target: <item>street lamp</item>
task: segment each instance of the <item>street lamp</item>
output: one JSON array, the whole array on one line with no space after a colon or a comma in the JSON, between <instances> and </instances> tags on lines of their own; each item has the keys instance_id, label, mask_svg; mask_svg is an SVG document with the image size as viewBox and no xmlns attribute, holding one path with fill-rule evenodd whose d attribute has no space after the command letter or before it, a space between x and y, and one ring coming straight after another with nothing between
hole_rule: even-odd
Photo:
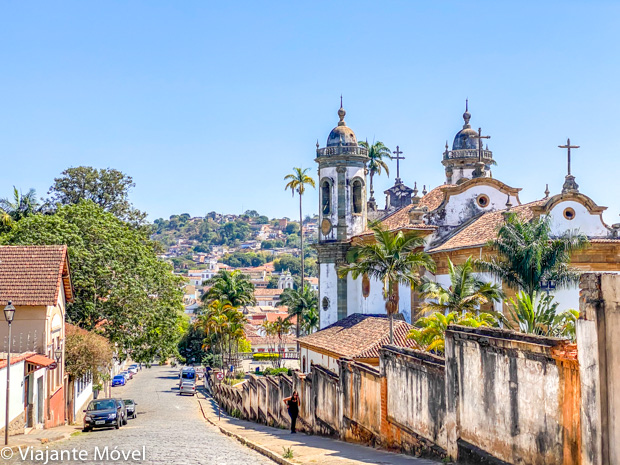
<instances>
[{"instance_id":1,"label":"street lamp","mask_svg":"<svg viewBox=\"0 0 620 465\"><path fill-rule=\"evenodd\" d=\"M55 350L54 354L57 362L59 363L62 356L62 350L60 346Z\"/></svg>"},{"instance_id":2,"label":"street lamp","mask_svg":"<svg viewBox=\"0 0 620 465\"><path fill-rule=\"evenodd\" d=\"M5 426L5 445L8 445L9 425L9 418L10 384L10 375L11 369L10 365L11 347L11 324L13 320L14 316L16 310L11 301L8 301L8 305L5 306L4 311L5 318L8 324L9 328L8 334L9 340L7 356L7 382L6 393Z\"/></svg>"}]
</instances>

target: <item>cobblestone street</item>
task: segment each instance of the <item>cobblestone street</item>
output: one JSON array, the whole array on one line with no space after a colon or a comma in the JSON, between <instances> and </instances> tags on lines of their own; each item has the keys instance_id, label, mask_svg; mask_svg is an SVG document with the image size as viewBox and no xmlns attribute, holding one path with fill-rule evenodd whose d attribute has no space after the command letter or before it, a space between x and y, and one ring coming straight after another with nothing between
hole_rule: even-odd
<instances>
[{"instance_id":1,"label":"cobblestone street","mask_svg":"<svg viewBox=\"0 0 620 465\"><path fill-rule=\"evenodd\" d=\"M206 423L203 418L195 396L178 396L178 370L168 367L155 366L149 369L142 369L126 386L114 388L111 394L115 397L134 399L138 404L138 417L119 429L103 429L88 433L80 433L68 440L39 447L35 450L50 451L50 464L68 462L52 460L51 451L60 450L69 451L73 449L87 451L88 460L75 462L88 464L103 463L185 464L200 464L229 465L238 464L267 465L273 462L228 437L221 434L218 429ZM103 451L106 445L110 453L116 446L118 451L142 451L144 446L146 459L126 460L122 457L117 460L95 460L95 450ZM20 464L45 464L45 459L33 460L29 457L22 459L19 452L15 452L13 459L1 463Z\"/></svg>"}]
</instances>

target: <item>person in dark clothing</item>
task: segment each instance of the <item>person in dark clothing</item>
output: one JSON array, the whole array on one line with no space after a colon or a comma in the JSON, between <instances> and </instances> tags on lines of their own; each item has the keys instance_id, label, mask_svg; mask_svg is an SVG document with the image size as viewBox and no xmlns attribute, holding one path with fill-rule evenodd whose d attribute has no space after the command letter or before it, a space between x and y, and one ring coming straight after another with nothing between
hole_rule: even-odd
<instances>
[{"instance_id":1,"label":"person in dark clothing","mask_svg":"<svg viewBox=\"0 0 620 465\"><path fill-rule=\"evenodd\" d=\"M292 396L288 397L283 400L287 406L288 410L291 420L291 433L296 435L296 421L299 414L300 402L299 397L297 391L294 391Z\"/></svg>"}]
</instances>

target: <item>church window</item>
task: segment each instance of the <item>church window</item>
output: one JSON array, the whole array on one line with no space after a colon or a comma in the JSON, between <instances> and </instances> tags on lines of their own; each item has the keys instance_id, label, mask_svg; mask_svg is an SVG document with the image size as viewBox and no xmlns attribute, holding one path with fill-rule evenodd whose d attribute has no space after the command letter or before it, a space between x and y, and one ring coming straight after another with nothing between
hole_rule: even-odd
<instances>
[{"instance_id":1,"label":"church window","mask_svg":"<svg viewBox=\"0 0 620 465\"><path fill-rule=\"evenodd\" d=\"M569 207L570 208L566 208L563 213L564 217L568 220L572 220L574 219L576 214L575 213L574 209Z\"/></svg>"},{"instance_id":2,"label":"church window","mask_svg":"<svg viewBox=\"0 0 620 465\"><path fill-rule=\"evenodd\" d=\"M486 208L489 205L490 201L488 196L483 194L482 194L477 197L477 202L478 206L482 208Z\"/></svg>"},{"instance_id":3,"label":"church window","mask_svg":"<svg viewBox=\"0 0 620 465\"><path fill-rule=\"evenodd\" d=\"M331 211L331 194L330 183L326 180L322 183L321 187L322 207L322 211L323 215L329 215Z\"/></svg>"},{"instance_id":4,"label":"church window","mask_svg":"<svg viewBox=\"0 0 620 465\"><path fill-rule=\"evenodd\" d=\"M353 183L353 213L358 214L362 213L362 182L356 179Z\"/></svg>"}]
</instances>

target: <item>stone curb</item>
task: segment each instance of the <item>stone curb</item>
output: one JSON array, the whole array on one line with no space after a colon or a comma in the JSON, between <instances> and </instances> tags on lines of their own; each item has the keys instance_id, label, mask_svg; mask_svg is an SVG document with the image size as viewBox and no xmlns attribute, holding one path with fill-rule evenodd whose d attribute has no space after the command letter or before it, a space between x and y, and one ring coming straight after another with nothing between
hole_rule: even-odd
<instances>
[{"instance_id":1,"label":"stone curb","mask_svg":"<svg viewBox=\"0 0 620 465\"><path fill-rule=\"evenodd\" d=\"M201 399L197 397L201 412L206 421L219 429L224 434L237 440L242 444L256 451L281 465L299 465L298 463L292 462L278 455L261 445L247 439L242 436L227 429L222 426L217 424L211 420L204 410Z\"/></svg>"},{"instance_id":2,"label":"stone curb","mask_svg":"<svg viewBox=\"0 0 620 465\"><path fill-rule=\"evenodd\" d=\"M71 438L72 433L64 433L58 436L47 438L39 438L39 444L24 444L24 443L13 445L4 446L0 446L0 449L6 449L8 448L14 452L18 451L20 448L24 448L37 446L59 441Z\"/></svg>"}]
</instances>

